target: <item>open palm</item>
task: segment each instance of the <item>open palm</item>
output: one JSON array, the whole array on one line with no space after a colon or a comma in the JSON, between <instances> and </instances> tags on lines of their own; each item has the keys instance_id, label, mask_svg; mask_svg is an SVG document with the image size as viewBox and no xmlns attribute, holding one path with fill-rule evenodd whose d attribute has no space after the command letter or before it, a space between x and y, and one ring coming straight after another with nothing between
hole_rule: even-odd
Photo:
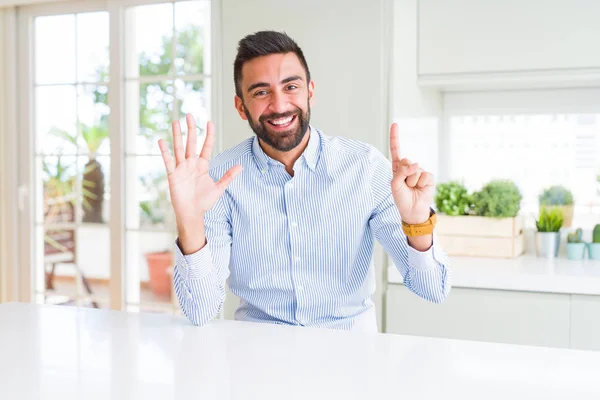
<instances>
[{"instance_id":1,"label":"open palm","mask_svg":"<svg viewBox=\"0 0 600 400\"><path fill-rule=\"evenodd\" d=\"M188 132L186 149L183 148L181 130L179 122L174 121L172 125L173 132L174 160L171 155L168 147L164 140L159 140L159 145L164 163L167 171L171 199L178 225L182 224L192 226L196 223L202 222L206 212L211 209L230 183L242 170L241 166L235 166L228 170L219 181L215 182L209 174L209 161L212 153L214 142L214 128L212 123L208 122L205 142L199 156L196 156L197 140L196 123L189 113L186 117Z\"/></svg>"}]
</instances>

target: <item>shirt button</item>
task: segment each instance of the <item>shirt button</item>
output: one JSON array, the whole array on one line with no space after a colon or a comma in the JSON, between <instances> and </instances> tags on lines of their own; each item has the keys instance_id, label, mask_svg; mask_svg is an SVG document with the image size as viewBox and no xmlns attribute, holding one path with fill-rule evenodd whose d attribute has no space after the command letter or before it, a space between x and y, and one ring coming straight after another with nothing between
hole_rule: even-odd
<instances>
[{"instance_id":1,"label":"shirt button","mask_svg":"<svg viewBox=\"0 0 600 400\"><path fill-rule=\"evenodd\" d=\"M294 185L290 183L289 185L289 189L293 189L294 187Z\"/></svg>"},{"instance_id":2,"label":"shirt button","mask_svg":"<svg viewBox=\"0 0 600 400\"><path fill-rule=\"evenodd\" d=\"M293 259L297 262L299 262L300 261L300 257L297 256Z\"/></svg>"},{"instance_id":3,"label":"shirt button","mask_svg":"<svg viewBox=\"0 0 600 400\"><path fill-rule=\"evenodd\" d=\"M291 223L291 226L295 228L296 226L297 228L297 224L295 221Z\"/></svg>"},{"instance_id":4,"label":"shirt button","mask_svg":"<svg viewBox=\"0 0 600 400\"><path fill-rule=\"evenodd\" d=\"M261 172L263 175L266 173L266 169L262 169Z\"/></svg>"},{"instance_id":5,"label":"shirt button","mask_svg":"<svg viewBox=\"0 0 600 400\"><path fill-rule=\"evenodd\" d=\"M302 285L298 285L297 288L300 292L301 291L304 289Z\"/></svg>"},{"instance_id":6,"label":"shirt button","mask_svg":"<svg viewBox=\"0 0 600 400\"><path fill-rule=\"evenodd\" d=\"M190 300L192 300L192 296L191 292L187 292L187 298Z\"/></svg>"}]
</instances>

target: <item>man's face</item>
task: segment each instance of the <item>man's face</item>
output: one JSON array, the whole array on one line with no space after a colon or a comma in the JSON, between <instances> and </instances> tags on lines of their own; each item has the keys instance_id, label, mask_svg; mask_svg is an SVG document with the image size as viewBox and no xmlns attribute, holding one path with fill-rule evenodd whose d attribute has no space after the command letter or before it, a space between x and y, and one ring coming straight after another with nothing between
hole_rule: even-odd
<instances>
[{"instance_id":1,"label":"man's face","mask_svg":"<svg viewBox=\"0 0 600 400\"><path fill-rule=\"evenodd\" d=\"M250 127L260 139L273 148L279 151L286 152L298 146L307 132L310 120L310 103L312 99L314 88L313 82L306 82L306 73L297 56L293 53L269 55L257 58L245 63L242 68L242 80L241 84L242 98L235 97L236 108L243 119L248 120Z\"/></svg>"}]
</instances>

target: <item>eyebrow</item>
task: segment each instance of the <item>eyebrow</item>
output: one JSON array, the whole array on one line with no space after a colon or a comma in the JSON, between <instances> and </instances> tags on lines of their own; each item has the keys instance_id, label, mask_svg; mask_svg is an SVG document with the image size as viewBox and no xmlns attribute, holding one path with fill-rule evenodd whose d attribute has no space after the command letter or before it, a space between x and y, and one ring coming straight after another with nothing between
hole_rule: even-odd
<instances>
[{"instance_id":1,"label":"eyebrow","mask_svg":"<svg viewBox=\"0 0 600 400\"><path fill-rule=\"evenodd\" d=\"M246 92L250 92L253 90L260 87L267 87L271 86L267 83L263 82L258 82L249 86L249 87ZM284 79L279 83L284 84L291 82L291 81L302 80L302 77L301 77L297 75L293 75L295 76L291 76Z\"/></svg>"}]
</instances>

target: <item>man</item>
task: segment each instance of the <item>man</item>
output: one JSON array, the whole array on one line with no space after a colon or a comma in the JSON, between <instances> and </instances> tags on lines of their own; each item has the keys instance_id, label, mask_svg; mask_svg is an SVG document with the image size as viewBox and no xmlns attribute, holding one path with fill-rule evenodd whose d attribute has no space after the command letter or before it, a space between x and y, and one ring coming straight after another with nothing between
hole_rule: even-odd
<instances>
[{"instance_id":1,"label":"man","mask_svg":"<svg viewBox=\"0 0 600 400\"><path fill-rule=\"evenodd\" d=\"M174 274L175 291L184 314L194 325L204 325L220 312L225 298L225 285L228 278L230 289L242 302L235 314L235 319L305 326L376 331L375 311L371 297L375 289L372 255L375 238L382 244L403 276L405 287L431 302L443 302L450 290L450 271L446 255L436 242L432 230L436 218L430 207L434 194L433 176L401 156L397 141L397 126L392 124L390 136L392 164L374 147L354 140L328 136L310 125L310 108L314 95L314 85L302 50L286 34L263 30L240 40L234 67L235 105L240 117L247 121L256 135L210 160L214 140L213 125L208 122L206 139L200 155L196 157L196 127L192 116L187 116L188 133L187 148L183 149L180 126L173 122L174 160L164 140L159 142L169 179L170 193L178 227L177 258Z\"/></svg>"}]
</instances>

